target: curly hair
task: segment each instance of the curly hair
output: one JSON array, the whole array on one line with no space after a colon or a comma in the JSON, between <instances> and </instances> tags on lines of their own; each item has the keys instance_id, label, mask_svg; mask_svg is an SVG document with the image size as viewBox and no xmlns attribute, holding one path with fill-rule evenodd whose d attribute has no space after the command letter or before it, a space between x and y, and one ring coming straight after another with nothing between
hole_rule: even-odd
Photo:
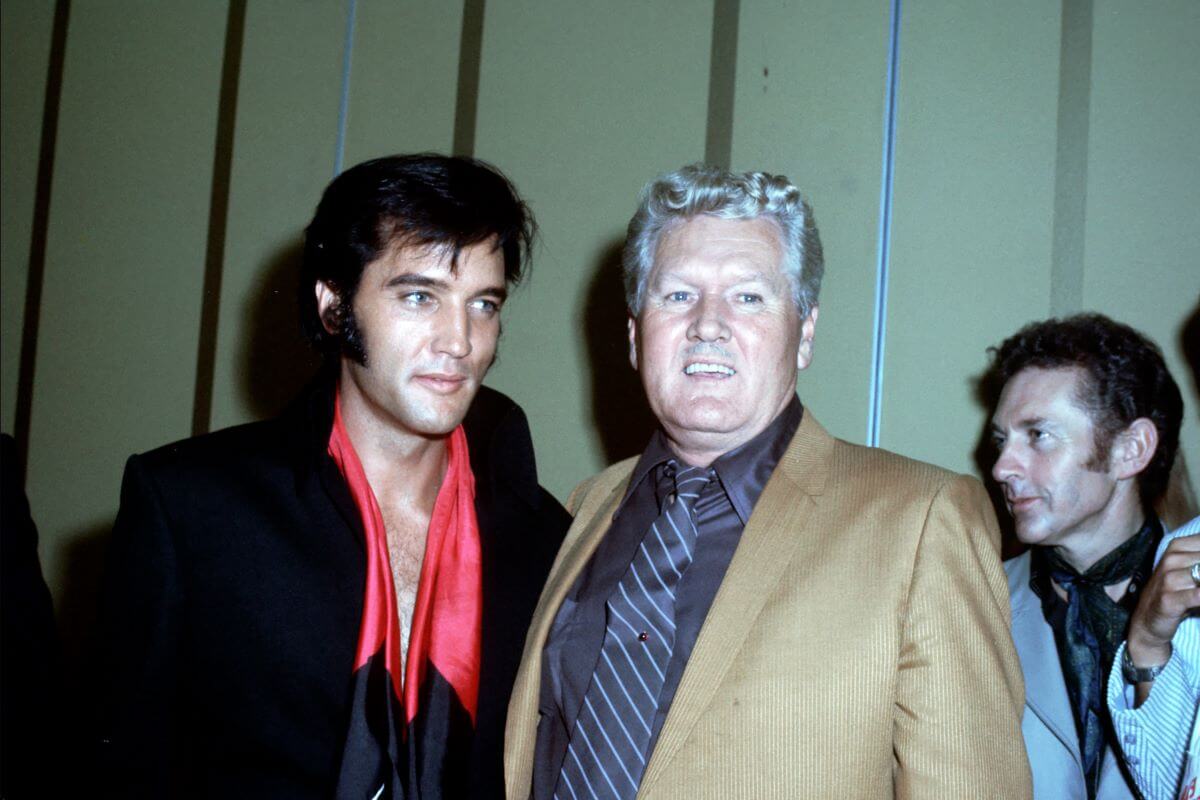
<instances>
[{"instance_id":1,"label":"curly hair","mask_svg":"<svg viewBox=\"0 0 1200 800\"><path fill-rule=\"evenodd\" d=\"M644 187L637 210L629 223L623 255L623 267L627 306L635 316L640 312L659 237L672 225L700 215L709 215L725 219L772 219L778 226L785 255L781 268L790 283L794 301L802 316L806 316L816 305L824 270L823 249L810 205L788 178L761 172L734 173L720 167L693 164L659 177Z\"/></svg>"},{"instance_id":2,"label":"curly hair","mask_svg":"<svg viewBox=\"0 0 1200 800\"><path fill-rule=\"evenodd\" d=\"M1087 410L1093 424L1095 455L1100 462L1106 461L1114 438L1138 418L1147 418L1156 426L1159 441L1155 454L1138 478L1141 501L1150 505L1164 493L1176 453L1183 409L1181 392L1166 366L1159 346L1134 329L1100 314L1091 313L1031 323L989 351L993 358L993 371L999 387L1024 369L1080 368L1087 378L1076 385L1076 401Z\"/></svg>"}]
</instances>

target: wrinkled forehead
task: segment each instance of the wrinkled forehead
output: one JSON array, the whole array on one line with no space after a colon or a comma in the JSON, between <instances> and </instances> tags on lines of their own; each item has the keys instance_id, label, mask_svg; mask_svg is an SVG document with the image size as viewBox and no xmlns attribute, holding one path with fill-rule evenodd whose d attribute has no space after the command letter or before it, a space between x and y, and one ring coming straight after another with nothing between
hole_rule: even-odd
<instances>
[{"instance_id":1,"label":"wrinkled forehead","mask_svg":"<svg viewBox=\"0 0 1200 800\"><path fill-rule=\"evenodd\" d=\"M761 274L765 278L783 277L784 252L781 230L776 222L767 216L748 219L727 219L706 215L674 222L661 233L655 249L651 280L660 273L684 270L701 273L722 270Z\"/></svg>"}]
</instances>

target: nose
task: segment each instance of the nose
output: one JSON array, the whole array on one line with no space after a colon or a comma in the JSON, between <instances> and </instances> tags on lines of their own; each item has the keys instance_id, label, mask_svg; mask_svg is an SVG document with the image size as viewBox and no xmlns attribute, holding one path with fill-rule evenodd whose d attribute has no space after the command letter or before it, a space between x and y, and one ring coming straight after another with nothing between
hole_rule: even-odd
<instances>
[{"instance_id":1,"label":"nose","mask_svg":"<svg viewBox=\"0 0 1200 800\"><path fill-rule=\"evenodd\" d=\"M721 341L727 341L730 337L730 330L726 316L728 310L722 298L702 294L695 306L693 315L687 333L689 340L710 342Z\"/></svg>"},{"instance_id":2,"label":"nose","mask_svg":"<svg viewBox=\"0 0 1200 800\"><path fill-rule=\"evenodd\" d=\"M454 358L463 358L470 354L472 347L470 339L470 319L467 309L449 307L443 309L438 315L435 332L432 345L435 352L448 355Z\"/></svg>"},{"instance_id":3,"label":"nose","mask_svg":"<svg viewBox=\"0 0 1200 800\"><path fill-rule=\"evenodd\" d=\"M1003 484L1021 475L1022 471L1021 462L1016 453L1015 448L1011 442L1006 442L1001 448L992 470L992 477L999 483Z\"/></svg>"}]
</instances>

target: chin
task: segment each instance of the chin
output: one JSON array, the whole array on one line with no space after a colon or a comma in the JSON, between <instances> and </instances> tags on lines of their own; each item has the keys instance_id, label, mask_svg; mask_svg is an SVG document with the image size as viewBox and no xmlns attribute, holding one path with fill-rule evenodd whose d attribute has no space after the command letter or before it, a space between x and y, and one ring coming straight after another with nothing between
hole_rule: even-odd
<instances>
[{"instance_id":1,"label":"chin","mask_svg":"<svg viewBox=\"0 0 1200 800\"><path fill-rule=\"evenodd\" d=\"M683 416L677 415L665 419L669 419L669 427L695 434L726 434L734 431L744 426L745 420L734 418L728 413L697 413L693 412Z\"/></svg>"},{"instance_id":2,"label":"chin","mask_svg":"<svg viewBox=\"0 0 1200 800\"><path fill-rule=\"evenodd\" d=\"M1054 533L1035 523L1029 524L1023 524L1019 522L1015 522L1014 527L1014 531L1018 540L1024 544L1031 546L1047 546L1052 544L1049 540Z\"/></svg>"},{"instance_id":3,"label":"chin","mask_svg":"<svg viewBox=\"0 0 1200 800\"><path fill-rule=\"evenodd\" d=\"M441 437L450 434L462 421L465 416L466 408L440 413L430 413L411 419L407 426L412 430L422 436L435 437Z\"/></svg>"}]
</instances>

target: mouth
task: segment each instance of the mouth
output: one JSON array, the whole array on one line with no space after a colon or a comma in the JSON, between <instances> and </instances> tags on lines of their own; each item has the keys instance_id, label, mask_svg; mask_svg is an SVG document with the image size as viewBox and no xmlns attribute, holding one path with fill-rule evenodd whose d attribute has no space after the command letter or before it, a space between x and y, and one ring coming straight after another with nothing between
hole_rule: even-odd
<instances>
[{"instance_id":1,"label":"mouth","mask_svg":"<svg viewBox=\"0 0 1200 800\"><path fill-rule=\"evenodd\" d=\"M1009 508L1010 512L1015 514L1027 510L1041 498L1034 496L1028 496L1026 497L1006 497L1006 502Z\"/></svg>"},{"instance_id":2,"label":"mouth","mask_svg":"<svg viewBox=\"0 0 1200 800\"><path fill-rule=\"evenodd\" d=\"M416 380L432 390L443 393L451 393L456 391L466 384L466 375L454 373L424 373L416 376Z\"/></svg>"},{"instance_id":3,"label":"mouth","mask_svg":"<svg viewBox=\"0 0 1200 800\"><path fill-rule=\"evenodd\" d=\"M712 378L723 379L732 377L736 375L736 370L729 366L713 362L693 362L686 365L683 371L686 376L700 376L706 378Z\"/></svg>"}]
</instances>

